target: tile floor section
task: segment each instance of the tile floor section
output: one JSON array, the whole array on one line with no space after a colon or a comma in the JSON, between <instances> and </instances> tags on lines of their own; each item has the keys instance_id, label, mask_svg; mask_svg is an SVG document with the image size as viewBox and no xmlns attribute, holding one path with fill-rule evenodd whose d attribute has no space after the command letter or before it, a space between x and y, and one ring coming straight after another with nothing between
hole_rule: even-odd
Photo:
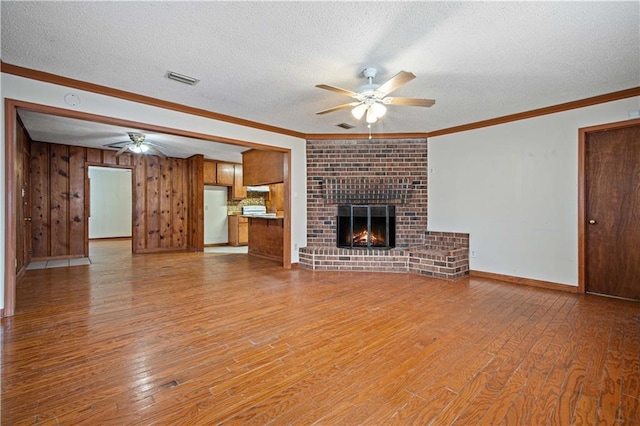
<instances>
[{"instance_id":1,"label":"tile floor section","mask_svg":"<svg viewBox=\"0 0 640 426\"><path fill-rule=\"evenodd\" d=\"M72 259L61 259L45 261L33 261L27 266L26 270L33 270L51 268L68 267L75 266L90 265L91 263L90 258L74 258Z\"/></svg>"},{"instance_id":2,"label":"tile floor section","mask_svg":"<svg viewBox=\"0 0 640 426\"><path fill-rule=\"evenodd\" d=\"M232 246L216 246L214 247L208 247L204 248L204 253L230 254L248 254L248 246L240 246L236 247Z\"/></svg>"}]
</instances>

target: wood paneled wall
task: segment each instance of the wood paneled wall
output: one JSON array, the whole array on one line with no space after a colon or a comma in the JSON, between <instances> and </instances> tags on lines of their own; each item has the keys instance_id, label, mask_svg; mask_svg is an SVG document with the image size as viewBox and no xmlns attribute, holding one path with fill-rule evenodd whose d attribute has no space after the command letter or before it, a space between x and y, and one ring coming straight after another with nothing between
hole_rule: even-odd
<instances>
[{"instance_id":1,"label":"wood paneled wall","mask_svg":"<svg viewBox=\"0 0 640 426\"><path fill-rule=\"evenodd\" d=\"M134 252L140 253L147 252L173 250L182 250L187 248L188 210L189 182L185 160L174 158L161 158L156 156L140 155L134 158L134 199L133 236ZM203 226L197 223L192 226Z\"/></svg>"},{"instance_id":2,"label":"wood paneled wall","mask_svg":"<svg viewBox=\"0 0 640 426\"><path fill-rule=\"evenodd\" d=\"M189 231L187 245L187 249L193 251L204 251L204 157L201 155L195 155L186 159L188 180L190 185L189 188L188 205L189 217Z\"/></svg>"},{"instance_id":3,"label":"wood paneled wall","mask_svg":"<svg viewBox=\"0 0 640 426\"><path fill-rule=\"evenodd\" d=\"M136 156L124 154L116 158L113 151L35 142L31 146L30 171L32 194L32 242L33 258L79 257L88 255L88 231L87 222L89 189L85 178L88 165L130 167L133 174L133 252L140 253L157 251L182 250L187 248L189 182L185 160L173 158L161 159L155 156Z\"/></svg>"}]
</instances>

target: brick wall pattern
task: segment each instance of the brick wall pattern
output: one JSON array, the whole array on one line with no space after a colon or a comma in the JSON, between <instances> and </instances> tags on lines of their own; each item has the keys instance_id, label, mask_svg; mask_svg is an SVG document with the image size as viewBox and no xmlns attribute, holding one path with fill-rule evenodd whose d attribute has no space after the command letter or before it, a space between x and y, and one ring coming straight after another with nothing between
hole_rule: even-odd
<instances>
[{"instance_id":1,"label":"brick wall pattern","mask_svg":"<svg viewBox=\"0 0 640 426\"><path fill-rule=\"evenodd\" d=\"M410 182L411 190L403 204L396 204L396 247L407 247L423 244L423 235L427 227L427 139L374 139L372 140L307 140L307 212L307 241L309 247L336 247L335 229L336 225L337 205L328 203L325 197L323 181L329 179L351 179L368 178L372 180L371 190L377 189L373 182L382 178L393 180L404 179Z\"/></svg>"}]
</instances>

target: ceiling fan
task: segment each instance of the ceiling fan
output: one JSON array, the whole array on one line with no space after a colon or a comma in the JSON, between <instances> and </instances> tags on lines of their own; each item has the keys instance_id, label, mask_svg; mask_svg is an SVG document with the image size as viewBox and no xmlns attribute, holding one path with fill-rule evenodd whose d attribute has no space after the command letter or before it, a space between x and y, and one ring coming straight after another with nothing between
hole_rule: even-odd
<instances>
[{"instance_id":1,"label":"ceiling fan","mask_svg":"<svg viewBox=\"0 0 640 426\"><path fill-rule=\"evenodd\" d=\"M368 83L362 86L355 92L324 84L315 85L316 87L345 95L356 99L356 101L323 110L315 113L319 115L328 113L351 107L353 107L352 114L358 120L365 116L366 122L370 124L374 123L386 113L386 105L414 106L429 107L435 104L435 100L414 98L398 97L389 97L388 95L403 85L416 78L412 72L401 71L381 85L373 83L373 79L377 73L377 69L373 68L365 68L362 73L364 77L368 79Z\"/></svg>"},{"instance_id":2,"label":"ceiling fan","mask_svg":"<svg viewBox=\"0 0 640 426\"><path fill-rule=\"evenodd\" d=\"M146 140L146 135L138 132L127 132L127 133L131 141L113 143L105 146L113 148L119 148L115 155L117 157L124 153L126 150L138 154L147 154L156 155L166 159L166 155L154 146L154 144Z\"/></svg>"}]
</instances>

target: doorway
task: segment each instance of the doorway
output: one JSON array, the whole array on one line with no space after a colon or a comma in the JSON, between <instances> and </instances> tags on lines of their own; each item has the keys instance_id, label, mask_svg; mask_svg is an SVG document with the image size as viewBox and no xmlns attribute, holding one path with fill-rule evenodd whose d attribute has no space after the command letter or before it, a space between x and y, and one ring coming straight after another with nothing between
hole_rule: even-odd
<instances>
[{"instance_id":1,"label":"doorway","mask_svg":"<svg viewBox=\"0 0 640 426\"><path fill-rule=\"evenodd\" d=\"M222 144L226 146L254 148L257 143L179 129L109 117L75 110L70 110L18 100L6 98L5 103L5 126L4 130L5 138L4 160L5 166L5 219L3 224L5 233L4 246L4 309L0 308L0 317L11 316L15 315L17 272L15 266L18 250L16 225L19 215L17 205L20 201L16 171L16 164L18 157L17 125L18 121L18 111L28 111L57 117L74 119L103 124L109 126L122 126L146 131L150 131L180 137L188 138L208 144ZM262 149L279 151L284 153L284 166L285 214L283 239L285 243L283 262L285 268L291 268L291 258L290 181L290 173L291 151L274 146L259 144ZM70 239L75 243L88 243L87 237L79 239ZM30 182L31 190L33 199L33 182ZM138 182L138 176L133 176L134 182Z\"/></svg>"},{"instance_id":2,"label":"doorway","mask_svg":"<svg viewBox=\"0 0 640 426\"><path fill-rule=\"evenodd\" d=\"M220 245L226 245L228 241L227 202L227 187L213 186L205 186L204 193L204 246L208 247Z\"/></svg>"},{"instance_id":3,"label":"doorway","mask_svg":"<svg viewBox=\"0 0 640 426\"><path fill-rule=\"evenodd\" d=\"M132 189L132 170L128 168L89 166L87 172L88 180L89 204L87 214L88 231L88 240L107 239L131 239L132 235L133 200ZM130 247L128 252L132 252Z\"/></svg>"},{"instance_id":4,"label":"doorway","mask_svg":"<svg viewBox=\"0 0 640 426\"><path fill-rule=\"evenodd\" d=\"M580 130L580 221L579 235L580 245L579 278L579 288L584 292L640 301L640 225L640 142L640 120L629 121L594 127Z\"/></svg>"}]
</instances>

